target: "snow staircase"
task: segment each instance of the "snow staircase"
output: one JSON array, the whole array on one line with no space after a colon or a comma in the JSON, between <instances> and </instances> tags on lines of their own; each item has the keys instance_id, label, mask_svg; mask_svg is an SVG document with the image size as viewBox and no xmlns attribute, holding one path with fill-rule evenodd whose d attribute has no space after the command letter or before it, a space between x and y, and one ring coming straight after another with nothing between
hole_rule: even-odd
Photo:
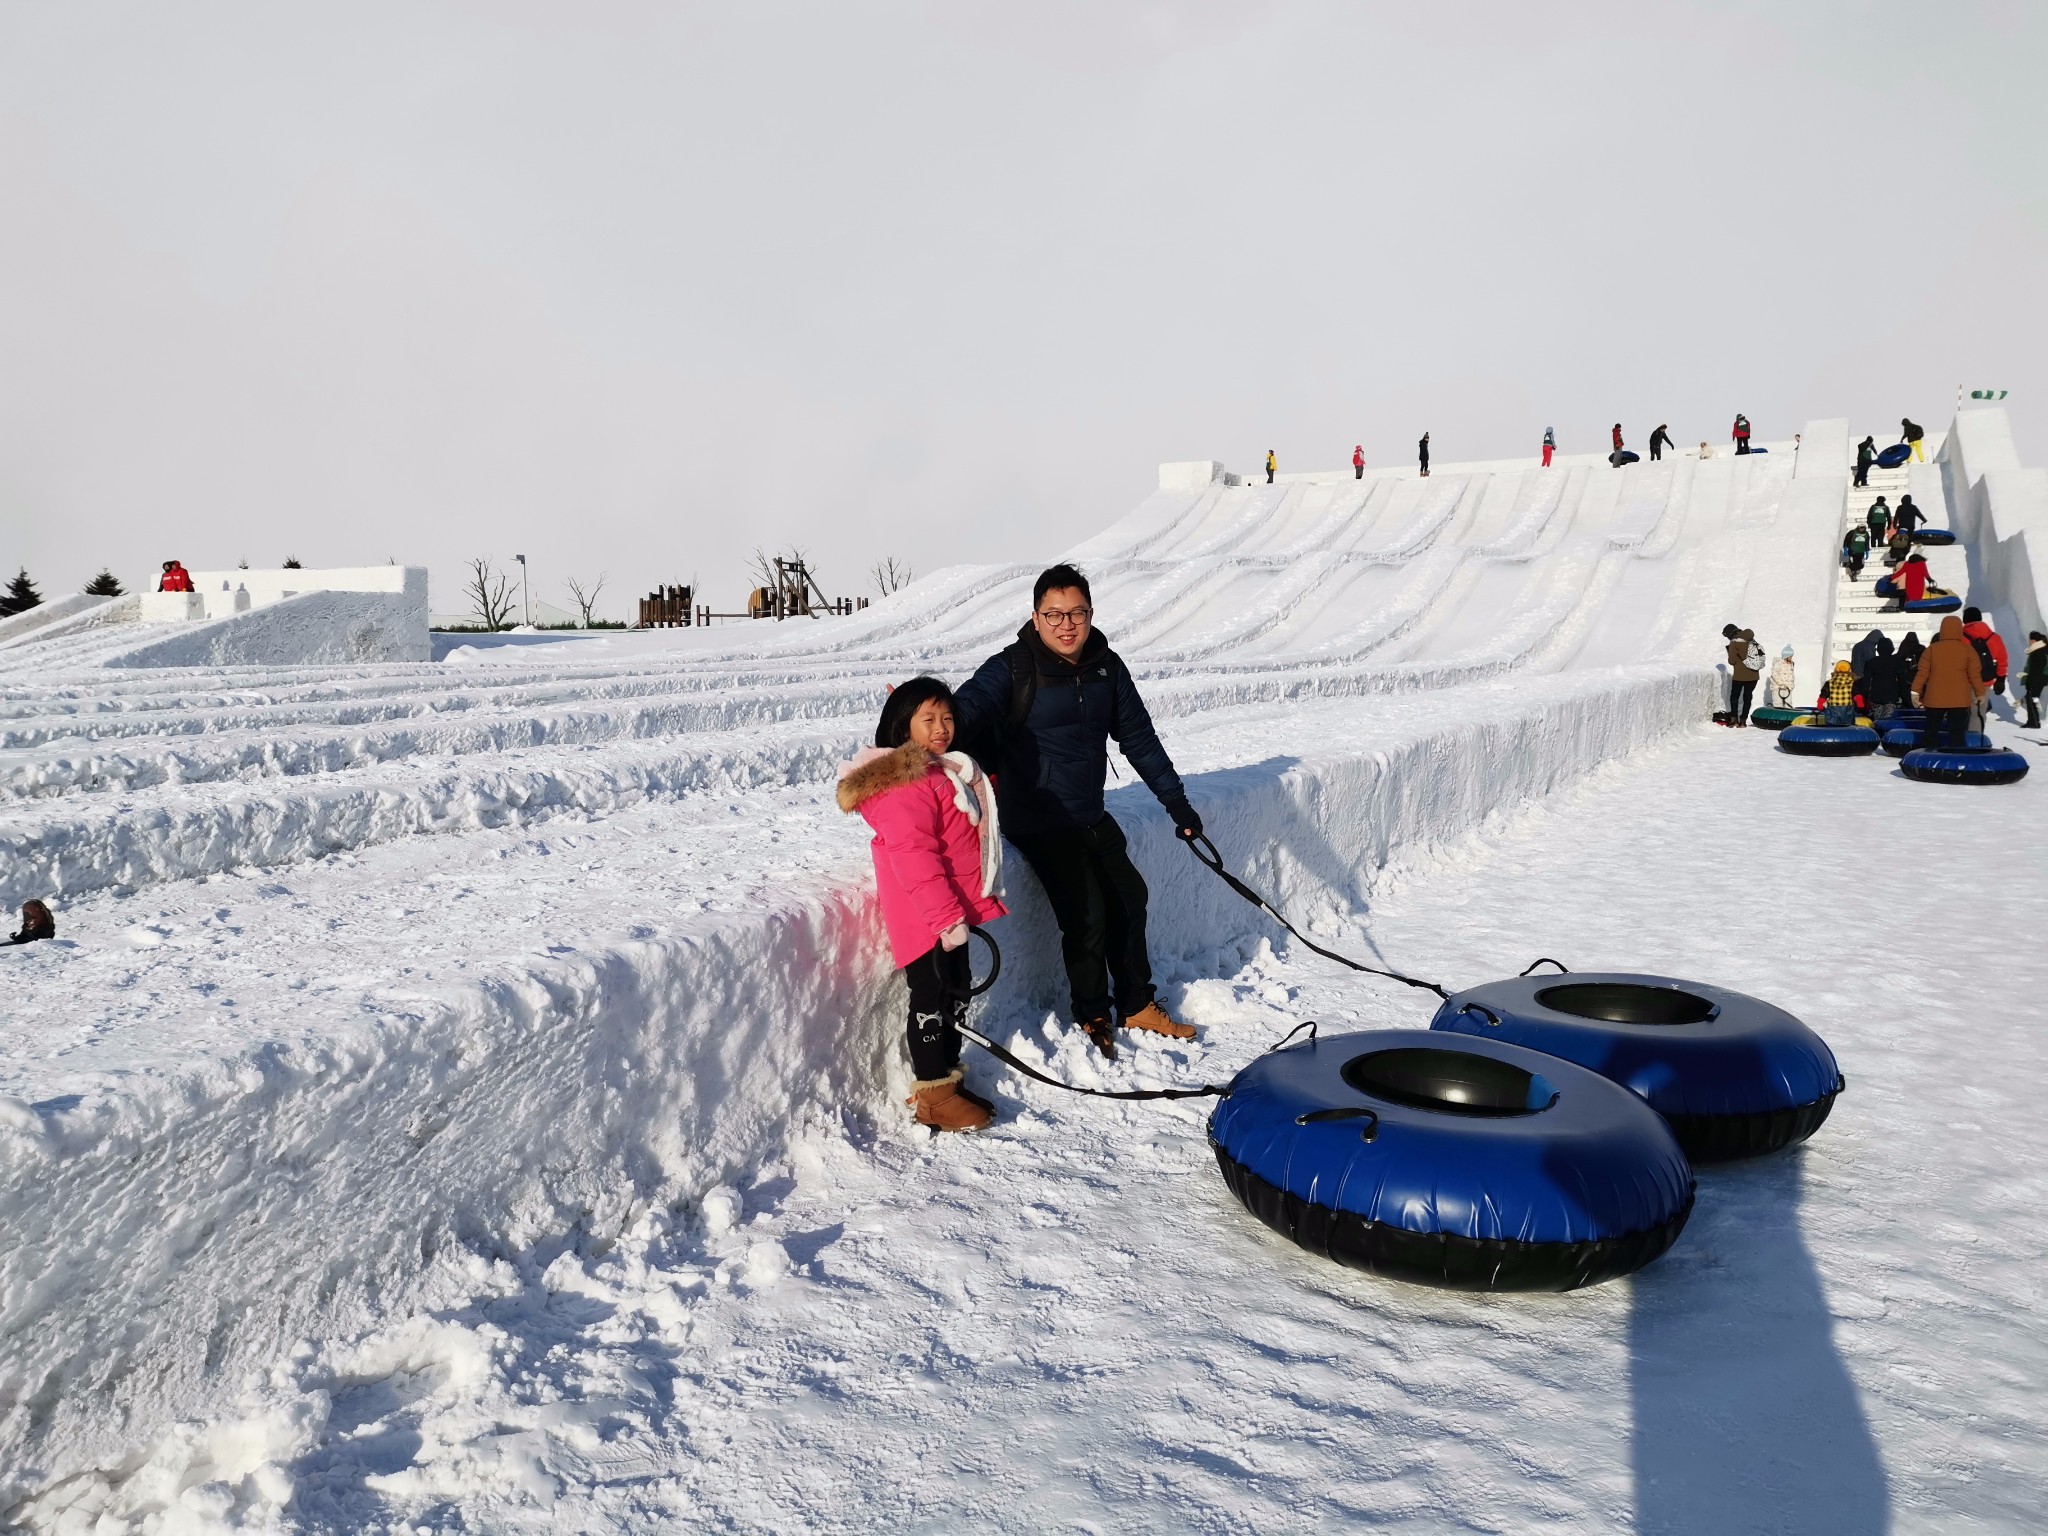
<instances>
[{"instance_id":1,"label":"snow staircase","mask_svg":"<svg viewBox=\"0 0 2048 1536\"><path fill-rule=\"evenodd\" d=\"M1875 592L1876 579L1888 573L1879 548L1873 550L1858 581L1851 582L1846 567L1837 565L1829 663L1849 658L1852 647L1874 628L1890 636L1895 645L1909 632L1917 632L1924 643L1932 639L1944 614L1885 611L1888 601ZM1862 523L1871 504L1881 495L1894 510L1910 488L1907 467L1888 470L1872 467L1866 489L1849 487L1837 544L1853 524ZM1932 583L1964 595L1968 585L1966 552L1960 545L1940 547L1915 546L1926 557ZM1938 520L1922 526L1939 527L1940 507L1922 507Z\"/></svg>"}]
</instances>

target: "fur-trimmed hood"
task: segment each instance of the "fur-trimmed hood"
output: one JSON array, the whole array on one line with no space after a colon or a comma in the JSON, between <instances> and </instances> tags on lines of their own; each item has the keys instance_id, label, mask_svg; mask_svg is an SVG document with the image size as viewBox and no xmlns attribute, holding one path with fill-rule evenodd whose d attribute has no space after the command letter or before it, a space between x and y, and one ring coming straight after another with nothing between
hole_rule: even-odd
<instances>
[{"instance_id":1,"label":"fur-trimmed hood","mask_svg":"<svg viewBox=\"0 0 2048 1536\"><path fill-rule=\"evenodd\" d=\"M872 746L861 748L850 761L841 766L837 790L837 801L842 812L855 812L863 802L894 789L916 783L924 777L934 762L933 755L924 747L912 741L893 749Z\"/></svg>"}]
</instances>

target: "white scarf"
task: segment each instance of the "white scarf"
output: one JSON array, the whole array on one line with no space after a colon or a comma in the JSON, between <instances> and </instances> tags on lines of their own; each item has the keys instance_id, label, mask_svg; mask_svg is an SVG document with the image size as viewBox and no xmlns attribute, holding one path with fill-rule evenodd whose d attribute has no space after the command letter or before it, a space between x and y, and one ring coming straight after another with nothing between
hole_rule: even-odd
<instances>
[{"instance_id":1,"label":"white scarf","mask_svg":"<svg viewBox=\"0 0 2048 1536\"><path fill-rule=\"evenodd\" d=\"M952 783L955 805L972 825L978 827L980 844L981 896L1002 898L1002 848L998 825L997 803L992 782L970 755L956 751L933 755Z\"/></svg>"}]
</instances>

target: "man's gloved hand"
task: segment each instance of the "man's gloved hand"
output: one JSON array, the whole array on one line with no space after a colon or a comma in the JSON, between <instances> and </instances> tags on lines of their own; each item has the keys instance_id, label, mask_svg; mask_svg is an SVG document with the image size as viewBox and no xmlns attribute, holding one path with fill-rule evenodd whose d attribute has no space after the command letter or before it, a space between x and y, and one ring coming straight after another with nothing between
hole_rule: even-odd
<instances>
[{"instance_id":1,"label":"man's gloved hand","mask_svg":"<svg viewBox=\"0 0 2048 1536\"><path fill-rule=\"evenodd\" d=\"M967 943L969 936L968 926L964 921L956 923L939 934L939 941L942 948L947 951L954 951Z\"/></svg>"},{"instance_id":2,"label":"man's gloved hand","mask_svg":"<svg viewBox=\"0 0 2048 1536\"><path fill-rule=\"evenodd\" d=\"M1203 834L1203 820L1185 798L1168 803L1165 807L1174 822L1178 837L1191 842Z\"/></svg>"}]
</instances>

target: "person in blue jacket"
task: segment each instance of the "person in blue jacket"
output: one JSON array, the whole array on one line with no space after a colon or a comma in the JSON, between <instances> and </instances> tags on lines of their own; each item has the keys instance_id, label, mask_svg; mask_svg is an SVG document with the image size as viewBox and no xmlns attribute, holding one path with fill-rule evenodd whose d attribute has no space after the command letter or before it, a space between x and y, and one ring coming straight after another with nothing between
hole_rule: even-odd
<instances>
[{"instance_id":1,"label":"person in blue jacket","mask_svg":"<svg viewBox=\"0 0 2048 1536\"><path fill-rule=\"evenodd\" d=\"M1112 1008L1123 1026L1180 1039L1193 1038L1195 1029L1170 1018L1155 999L1146 936L1147 885L1129 858L1124 833L1103 802L1111 738L1172 817L1182 839L1200 837L1202 827L1125 664L1094 627L1088 578L1070 564L1045 569L1033 585L1033 613L1012 644L988 659L954 695L961 745L994 774L1002 836L1018 850L1044 889L1060 930L1073 1018L1105 1057L1116 1057Z\"/></svg>"}]
</instances>

